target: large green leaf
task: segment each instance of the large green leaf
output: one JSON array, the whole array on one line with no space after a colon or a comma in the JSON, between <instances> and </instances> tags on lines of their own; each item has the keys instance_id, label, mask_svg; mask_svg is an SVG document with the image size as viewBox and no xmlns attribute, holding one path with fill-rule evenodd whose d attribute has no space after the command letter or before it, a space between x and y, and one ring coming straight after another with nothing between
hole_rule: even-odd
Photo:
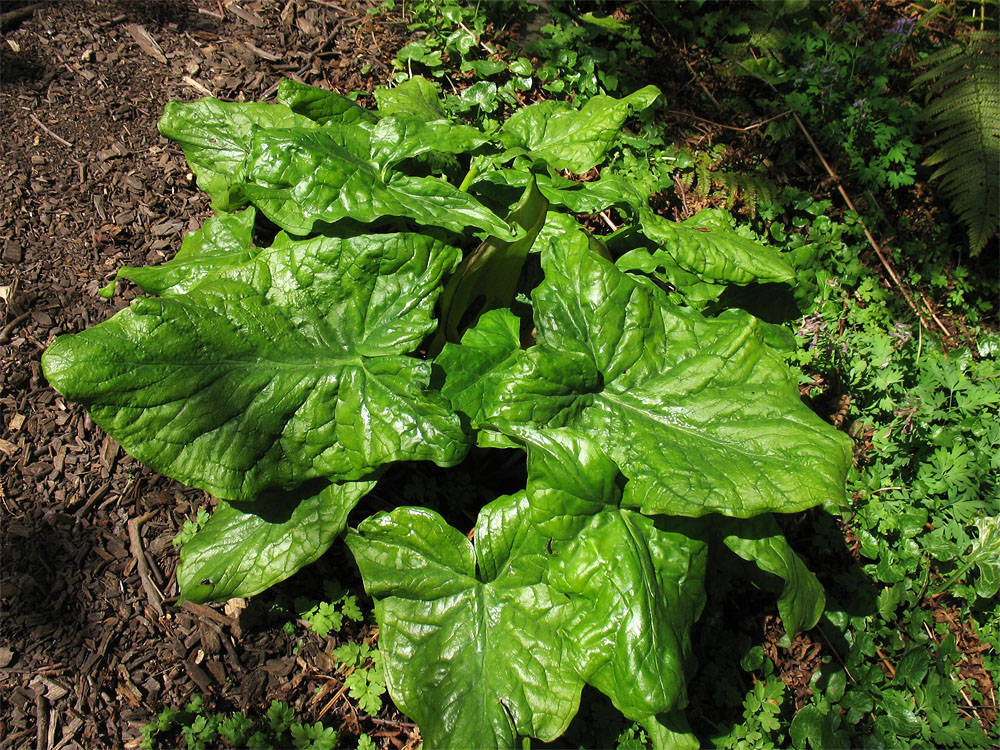
<instances>
[{"instance_id":1,"label":"large green leaf","mask_svg":"<svg viewBox=\"0 0 1000 750\"><path fill-rule=\"evenodd\" d=\"M420 234L390 234L341 238L323 236L299 242L280 234L273 245L246 264L224 268L181 297L139 299L113 319L79 334L59 338L42 357L49 381L68 398L85 403L95 420L135 456L158 471L227 499L251 500L268 488L289 488L315 477L357 480L388 461L415 459L453 465L465 455L467 439L457 417L437 393L427 390L432 364L407 356L434 326L432 312L443 276L458 263L459 251Z\"/></svg>"},{"instance_id":2,"label":"large green leaf","mask_svg":"<svg viewBox=\"0 0 1000 750\"><path fill-rule=\"evenodd\" d=\"M734 233L704 226L694 222L679 223L660 217L644 207L639 213L643 233L660 246L660 252L665 253L684 271L703 281L739 284L777 282L794 281L794 270L777 251Z\"/></svg>"},{"instance_id":3,"label":"large green leaf","mask_svg":"<svg viewBox=\"0 0 1000 750\"><path fill-rule=\"evenodd\" d=\"M419 153L412 139L384 148L384 141L375 140L371 132L359 128L329 126L320 130L272 129L256 133L246 164L244 192L269 218L288 232L301 235L309 234L317 221L332 223L346 217L368 223L382 216L409 217L422 224L442 227L461 233L469 226L480 228L497 237L513 239L514 235L507 224L471 196L441 179L385 172L378 159L387 165L397 156ZM377 128L388 128L383 119ZM443 142L439 139L433 146L438 149Z\"/></svg>"},{"instance_id":4,"label":"large green leaf","mask_svg":"<svg viewBox=\"0 0 1000 750\"><path fill-rule=\"evenodd\" d=\"M532 293L539 342L492 385L486 412L492 418L544 428L569 426L596 439L630 480L624 503L648 513L698 516L714 512L745 518L772 511L791 512L841 498L850 455L849 439L824 423L800 402L794 377L780 357L764 344L761 325L748 314L735 313L716 320L671 304L663 291L650 289L577 243L551 244L541 255L546 280Z\"/></svg>"},{"instance_id":5,"label":"large green leaf","mask_svg":"<svg viewBox=\"0 0 1000 750\"><path fill-rule=\"evenodd\" d=\"M396 705L416 720L428 747L511 748L518 733L550 741L563 733L577 710L582 682L571 668L559 627L565 602L542 582L543 568L524 556L512 557L526 502L523 494L497 500L483 509L476 526L476 546L434 512L424 508L401 508L369 518L347 537L369 593L374 599L387 685Z\"/></svg>"},{"instance_id":6,"label":"large green leaf","mask_svg":"<svg viewBox=\"0 0 1000 750\"><path fill-rule=\"evenodd\" d=\"M348 514L358 501L374 487L375 482L347 482L330 484L318 491L306 484L294 493L275 493L248 504L220 502L210 519L182 549L177 578L183 599L199 602L227 600L231 598L252 596L283 580L320 557L345 528Z\"/></svg>"},{"instance_id":7,"label":"large green leaf","mask_svg":"<svg viewBox=\"0 0 1000 750\"><path fill-rule=\"evenodd\" d=\"M591 97L579 111L566 102L547 100L520 109L505 122L501 130L504 142L508 149L525 149L531 158L545 162L555 169L566 170L579 174L586 172L601 162L630 113L648 108L661 93L655 86L647 86L620 100L602 95Z\"/></svg>"},{"instance_id":8,"label":"large green leaf","mask_svg":"<svg viewBox=\"0 0 1000 750\"><path fill-rule=\"evenodd\" d=\"M364 123L374 123L378 119L375 114L358 106L355 102L344 96L337 93L305 84L287 78L280 81L276 97L279 104L283 104L293 111L323 125L334 123L350 124L359 122Z\"/></svg>"},{"instance_id":9,"label":"large green leaf","mask_svg":"<svg viewBox=\"0 0 1000 750\"><path fill-rule=\"evenodd\" d=\"M654 715L682 708L686 704L685 667L691 651L690 630L704 603L704 573L708 547L702 542L670 529L669 524L620 507L622 488L618 468L594 442L569 430L534 431L514 428L529 447L528 492L532 532L547 537L551 564L548 580L552 587L568 597L574 605L562 626L572 646L576 669L587 682L606 694L626 717L644 722Z\"/></svg>"},{"instance_id":10,"label":"large green leaf","mask_svg":"<svg viewBox=\"0 0 1000 750\"><path fill-rule=\"evenodd\" d=\"M471 426L477 428L482 425L485 417L483 411L484 397L492 373L504 373L511 364L516 361L521 351L520 336L520 321L509 309L496 309L483 314L475 326L466 331L460 344L446 343L434 362L444 370L445 378L440 391L450 402L455 410L468 418Z\"/></svg>"},{"instance_id":11,"label":"large green leaf","mask_svg":"<svg viewBox=\"0 0 1000 750\"><path fill-rule=\"evenodd\" d=\"M384 178L387 168L402 160L433 151L452 154L470 152L489 140L481 131L467 125L454 125L443 120L428 122L409 116L398 116L383 118L372 130L372 160L382 171Z\"/></svg>"},{"instance_id":12,"label":"large green leaf","mask_svg":"<svg viewBox=\"0 0 1000 750\"><path fill-rule=\"evenodd\" d=\"M591 233L571 215L550 209L546 215L545 223L532 245L531 252L540 253L552 243L561 244L574 243L610 260L612 256L603 241Z\"/></svg>"},{"instance_id":13,"label":"large green leaf","mask_svg":"<svg viewBox=\"0 0 1000 750\"><path fill-rule=\"evenodd\" d=\"M260 103L228 103L210 97L193 103L169 102L158 124L160 132L165 136L179 143L192 170L197 177L198 185L212 197L212 205L216 210L230 211L245 205L246 199L240 188L241 173L254 133L263 128L315 128L319 125L307 117L297 114L285 106Z\"/></svg>"},{"instance_id":14,"label":"large green leaf","mask_svg":"<svg viewBox=\"0 0 1000 750\"><path fill-rule=\"evenodd\" d=\"M554 206L561 206L573 212L590 214L599 212L615 205L624 205L638 208L645 205L645 200L639 195L628 181L616 175L606 175L595 181L579 182L560 177L540 174L534 175L540 193ZM477 180L477 185L524 187L530 182L532 175L529 171L522 169L497 169L484 172Z\"/></svg>"},{"instance_id":15,"label":"large green leaf","mask_svg":"<svg viewBox=\"0 0 1000 750\"><path fill-rule=\"evenodd\" d=\"M773 516L766 514L752 519L719 519L717 529L722 535L724 544L743 559L755 563L761 570L779 577L784 581L778 601L778 609L786 632L782 639L782 644L789 648L796 633L814 627L822 614L825 604L825 595L821 584L792 549L782 534Z\"/></svg>"},{"instance_id":16,"label":"large green leaf","mask_svg":"<svg viewBox=\"0 0 1000 750\"><path fill-rule=\"evenodd\" d=\"M417 75L393 87L379 87L375 89L374 95L379 112L382 116L391 116L404 115L416 117L426 122L442 119L446 117L440 98L438 86L425 78Z\"/></svg>"},{"instance_id":17,"label":"large green leaf","mask_svg":"<svg viewBox=\"0 0 1000 750\"><path fill-rule=\"evenodd\" d=\"M147 293L162 296L170 296L185 293L207 276L221 268L246 262L252 258L259 250L253 246L253 231L256 212L252 207L242 212L233 214L220 214L207 220L201 229L188 233L183 239L181 248L171 261L158 266L120 268L112 282L101 290L102 296L113 297L116 282L122 278L130 279Z\"/></svg>"}]
</instances>

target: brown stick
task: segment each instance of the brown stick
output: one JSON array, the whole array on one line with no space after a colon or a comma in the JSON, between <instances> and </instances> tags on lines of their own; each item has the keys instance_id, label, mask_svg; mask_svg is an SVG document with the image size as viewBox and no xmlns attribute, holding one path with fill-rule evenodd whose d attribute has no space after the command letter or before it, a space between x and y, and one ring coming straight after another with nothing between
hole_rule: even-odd
<instances>
[{"instance_id":1,"label":"brown stick","mask_svg":"<svg viewBox=\"0 0 1000 750\"><path fill-rule=\"evenodd\" d=\"M51 0L41 0L41 1L1 14L0 15L0 28L5 28L9 25L27 19L37 10L48 4Z\"/></svg>"},{"instance_id":2,"label":"brown stick","mask_svg":"<svg viewBox=\"0 0 1000 750\"><path fill-rule=\"evenodd\" d=\"M11 337L11 331L28 318L30 314L29 312L25 312L15 318L0 330L0 344L7 344Z\"/></svg>"},{"instance_id":3,"label":"brown stick","mask_svg":"<svg viewBox=\"0 0 1000 750\"><path fill-rule=\"evenodd\" d=\"M36 712L36 750L47 750L48 746L48 731L50 716L50 712L48 702L42 692L37 692L35 696Z\"/></svg>"},{"instance_id":4,"label":"brown stick","mask_svg":"<svg viewBox=\"0 0 1000 750\"><path fill-rule=\"evenodd\" d=\"M858 221L862 227L866 237L892 280L903 295L907 303L917 316L920 323L924 328L931 329L927 322L905 287L902 283L866 224L858 212L852 200L845 190L839 177L834 171L825 158L814 140L797 113L792 112L793 117L831 178L835 181L838 191L849 209L858 215Z\"/></svg>"},{"instance_id":5,"label":"brown stick","mask_svg":"<svg viewBox=\"0 0 1000 750\"><path fill-rule=\"evenodd\" d=\"M934 310L931 306L926 296L922 294L921 297L925 308L944 333L946 337L952 337L951 333L939 318Z\"/></svg>"},{"instance_id":6,"label":"brown stick","mask_svg":"<svg viewBox=\"0 0 1000 750\"><path fill-rule=\"evenodd\" d=\"M206 618L214 621L219 624L233 629L237 623L235 619L222 614L207 606L189 601L185 601L181 606L197 616Z\"/></svg>"},{"instance_id":7,"label":"brown stick","mask_svg":"<svg viewBox=\"0 0 1000 750\"><path fill-rule=\"evenodd\" d=\"M136 561L138 573L149 602L152 607L161 618L164 614L161 603L163 596L156 588L151 579L149 569L145 557L139 532L139 527L151 518L156 515L157 511L150 511L145 514L129 521L127 525L132 555Z\"/></svg>"},{"instance_id":8,"label":"brown stick","mask_svg":"<svg viewBox=\"0 0 1000 750\"><path fill-rule=\"evenodd\" d=\"M46 126L33 114L29 114L30 119L46 133L54 139L64 145L71 148L74 147L72 143L64 139L55 133Z\"/></svg>"},{"instance_id":9,"label":"brown stick","mask_svg":"<svg viewBox=\"0 0 1000 750\"><path fill-rule=\"evenodd\" d=\"M683 116L701 122L725 129L740 132L747 132L753 130L771 122L791 114L793 110L788 110L777 115L744 127L731 126L716 122L684 111L676 110L669 110L669 114L673 114Z\"/></svg>"},{"instance_id":10,"label":"brown stick","mask_svg":"<svg viewBox=\"0 0 1000 750\"><path fill-rule=\"evenodd\" d=\"M675 174L674 177L674 181L678 189L682 203L683 209L683 214L684 218L689 218L691 214L686 198L686 191L680 177Z\"/></svg>"}]
</instances>

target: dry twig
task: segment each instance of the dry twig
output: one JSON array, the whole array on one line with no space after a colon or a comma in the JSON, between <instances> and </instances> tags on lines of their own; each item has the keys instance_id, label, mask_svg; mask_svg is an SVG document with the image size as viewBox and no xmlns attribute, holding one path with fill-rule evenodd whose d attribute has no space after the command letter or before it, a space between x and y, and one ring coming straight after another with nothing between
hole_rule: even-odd
<instances>
[{"instance_id":1,"label":"dry twig","mask_svg":"<svg viewBox=\"0 0 1000 750\"><path fill-rule=\"evenodd\" d=\"M858 221L864 231L865 235L891 279L903 295L906 301L915 314L923 327L929 329L930 327L906 288L901 281L881 248L857 210L853 202L847 193L839 177L827 161L813 138L797 113L792 112L792 116L803 133L830 177L834 180L838 191L848 208L858 215ZM945 328L945 335L950 336Z\"/></svg>"},{"instance_id":2,"label":"dry twig","mask_svg":"<svg viewBox=\"0 0 1000 750\"><path fill-rule=\"evenodd\" d=\"M64 145L70 148L74 147L72 143L61 137L55 133L41 122L34 114L29 114L30 119L46 133L54 139Z\"/></svg>"},{"instance_id":3,"label":"dry twig","mask_svg":"<svg viewBox=\"0 0 1000 750\"><path fill-rule=\"evenodd\" d=\"M15 318L6 325L0 331L0 345L8 343L10 339L13 329L28 318L30 314L29 312L25 312Z\"/></svg>"},{"instance_id":4,"label":"dry twig","mask_svg":"<svg viewBox=\"0 0 1000 750\"><path fill-rule=\"evenodd\" d=\"M161 604L164 595L156 587L151 578L149 568L146 561L139 532L141 525L156 515L157 511L150 511L145 514L129 521L127 525L131 551L136 563L141 582L151 606L161 618L164 614Z\"/></svg>"},{"instance_id":5,"label":"dry twig","mask_svg":"<svg viewBox=\"0 0 1000 750\"><path fill-rule=\"evenodd\" d=\"M717 127L738 132L749 132L773 121L791 114L793 110L787 110L781 113L771 117L744 127L733 126L720 123L683 111L677 110L669 110L669 114L673 114L682 116Z\"/></svg>"}]
</instances>

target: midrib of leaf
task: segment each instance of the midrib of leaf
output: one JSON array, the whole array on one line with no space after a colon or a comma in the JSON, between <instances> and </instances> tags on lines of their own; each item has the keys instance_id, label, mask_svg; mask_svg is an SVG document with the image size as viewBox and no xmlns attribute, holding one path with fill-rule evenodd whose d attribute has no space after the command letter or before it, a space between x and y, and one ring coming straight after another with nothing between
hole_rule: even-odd
<instances>
[{"instance_id":1,"label":"midrib of leaf","mask_svg":"<svg viewBox=\"0 0 1000 750\"><path fill-rule=\"evenodd\" d=\"M595 399L606 401L638 414L647 420L681 432L697 440L710 442L727 449L736 451L750 458L759 459L762 455L767 458L766 454L756 454L748 452L737 444L721 440L703 431L698 431L685 425L684 421L675 421L668 419L667 415L645 410L640 406L621 399L617 394L606 389L594 395Z\"/></svg>"},{"instance_id":2,"label":"midrib of leaf","mask_svg":"<svg viewBox=\"0 0 1000 750\"><path fill-rule=\"evenodd\" d=\"M280 370L315 369L330 369L354 366L364 368L364 357L359 355L351 357L322 357L304 358L300 361L276 359L260 356L254 358L224 359L209 361L181 361L175 360L153 361L146 361L136 367L137 369L151 367L196 367L201 368L217 366L225 366L232 369L261 367L265 365L270 369ZM100 360L81 359L76 360L83 364L92 363L96 365L105 364ZM405 356L403 355L385 354L384 356Z\"/></svg>"}]
</instances>

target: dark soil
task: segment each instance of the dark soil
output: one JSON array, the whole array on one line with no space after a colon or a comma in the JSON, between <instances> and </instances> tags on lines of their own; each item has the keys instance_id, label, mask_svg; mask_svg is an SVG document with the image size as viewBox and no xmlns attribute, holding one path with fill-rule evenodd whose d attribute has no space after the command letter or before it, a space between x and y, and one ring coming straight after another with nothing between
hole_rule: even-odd
<instances>
[{"instance_id":1,"label":"dark soil","mask_svg":"<svg viewBox=\"0 0 1000 750\"><path fill-rule=\"evenodd\" d=\"M145 469L92 423L84 412L49 388L40 370L40 355L57 334L75 332L109 317L132 295L108 303L95 293L117 267L160 262L177 251L182 234L208 217L208 199L197 190L179 149L157 134L156 123L167 100L194 100L210 94L229 100L269 100L283 75L346 93L390 80L390 61L406 28L369 15L364 1L288 0L84 0L46 4L15 17L27 3L0 2L3 146L0 156L0 514L0 747L135 747L140 728L165 707L182 705L195 693L203 693L210 708L261 712L276 698L291 703L302 722L324 714L346 732L370 731L384 747L401 746L416 736L391 706L362 726L346 699L331 705L334 643L309 634L300 646L278 626L252 628L234 608L177 605L175 533L209 498Z\"/></svg>"}]
</instances>

